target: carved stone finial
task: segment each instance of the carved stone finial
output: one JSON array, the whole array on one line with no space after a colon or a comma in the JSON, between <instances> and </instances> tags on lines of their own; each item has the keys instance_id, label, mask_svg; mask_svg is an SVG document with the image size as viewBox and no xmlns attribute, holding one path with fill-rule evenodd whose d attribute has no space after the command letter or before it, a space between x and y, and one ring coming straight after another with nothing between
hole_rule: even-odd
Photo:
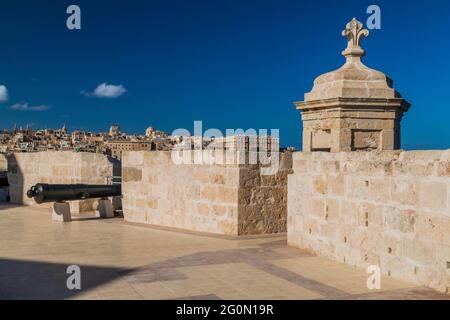
<instances>
[{"instance_id":1,"label":"carved stone finial","mask_svg":"<svg viewBox=\"0 0 450 320\"><path fill-rule=\"evenodd\" d=\"M384 73L367 67L360 61L365 52L360 46L361 39L368 36L369 32L363 29L363 25L354 18L346 27L342 34L348 39L348 47L343 53L347 61L338 69L321 75L315 79L313 89L305 95L304 101L295 103L298 110L302 111L303 131L303 152L335 152L396 150L400 148L400 125L403 114L408 111L410 105L392 86L392 81Z\"/></svg>"},{"instance_id":2,"label":"carved stone finial","mask_svg":"<svg viewBox=\"0 0 450 320\"><path fill-rule=\"evenodd\" d=\"M342 53L347 59L350 57L355 57L359 58L364 56L365 52L360 46L360 42L362 37L368 37L370 32L366 29L363 29L363 24L354 18L346 25L346 30L343 30L342 35L348 39L348 45L346 49Z\"/></svg>"}]
</instances>

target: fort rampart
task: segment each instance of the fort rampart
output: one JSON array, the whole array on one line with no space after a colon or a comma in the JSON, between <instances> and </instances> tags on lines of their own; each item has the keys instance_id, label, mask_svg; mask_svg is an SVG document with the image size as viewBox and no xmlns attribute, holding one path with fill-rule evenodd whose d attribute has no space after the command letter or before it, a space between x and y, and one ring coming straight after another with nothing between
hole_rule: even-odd
<instances>
[{"instance_id":1,"label":"fort rampart","mask_svg":"<svg viewBox=\"0 0 450 320\"><path fill-rule=\"evenodd\" d=\"M231 164L224 165L192 164L176 164L172 161L170 152L139 151L139 152L125 152L122 159L123 181L122 185L124 216L126 221L228 235L247 235L285 232L287 215L287 176L291 171L291 153L281 154L280 167L277 174L270 176L261 175L260 166Z\"/></svg>"},{"instance_id":2,"label":"fort rampart","mask_svg":"<svg viewBox=\"0 0 450 320\"><path fill-rule=\"evenodd\" d=\"M446 151L418 151L406 152L398 151L331 153L295 153L293 157L293 174L289 176L288 193L288 241L289 245L310 250L314 253L338 261L360 267L372 265L380 266L382 273L421 285L425 285L444 291L449 287L450 271L450 150Z\"/></svg>"}]
</instances>

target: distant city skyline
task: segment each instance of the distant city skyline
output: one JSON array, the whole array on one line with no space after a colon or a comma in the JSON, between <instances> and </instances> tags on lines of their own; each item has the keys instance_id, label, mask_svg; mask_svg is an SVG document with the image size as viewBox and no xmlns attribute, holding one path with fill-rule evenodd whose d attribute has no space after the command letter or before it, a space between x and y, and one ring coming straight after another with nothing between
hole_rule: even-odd
<instances>
[{"instance_id":1,"label":"distant city skyline","mask_svg":"<svg viewBox=\"0 0 450 320\"><path fill-rule=\"evenodd\" d=\"M33 1L19 0L3 2L0 15L2 30L2 50L0 54L0 129L30 125L34 129L49 127L57 128L66 123L68 129L101 132L118 122L126 133L141 134L150 125L169 134L179 127L193 131L193 121L202 120L206 128L217 128L224 132L228 128L280 129L281 146L301 147L301 119L292 102L303 100L303 94L311 90L315 77L338 68L345 62L340 52L345 49L346 41L338 33L353 16L364 22L367 18L366 9L371 3L380 6L382 15L382 30L372 30L369 38L361 42L368 55L363 60L367 66L384 72L395 80L395 88L413 105L402 121L402 149L450 149L449 110L448 106L450 75L450 44L445 40L450 32L447 20L450 3L436 0L424 3L404 1L378 1L374 3L347 0L339 1L245 1L229 0L151 1L76 1L82 12L82 30L69 31L66 27L66 8L72 3L68 1Z\"/></svg>"}]
</instances>

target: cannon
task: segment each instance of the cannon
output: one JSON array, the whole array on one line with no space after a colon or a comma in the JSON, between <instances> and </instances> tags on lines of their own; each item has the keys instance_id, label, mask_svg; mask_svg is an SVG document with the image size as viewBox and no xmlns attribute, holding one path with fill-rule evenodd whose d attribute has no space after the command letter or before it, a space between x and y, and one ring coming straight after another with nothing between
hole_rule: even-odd
<instances>
[{"instance_id":1,"label":"cannon","mask_svg":"<svg viewBox=\"0 0 450 320\"><path fill-rule=\"evenodd\" d=\"M101 217L113 217L114 213L111 202L106 198L111 197L121 196L121 184L103 185L72 184L46 184L40 183L31 187L27 192L27 198L33 198L37 204L52 202L54 202L53 209L53 219L60 221L71 221L70 207L67 201L82 200L100 198L98 210L98 215Z\"/></svg>"},{"instance_id":2,"label":"cannon","mask_svg":"<svg viewBox=\"0 0 450 320\"><path fill-rule=\"evenodd\" d=\"M35 202L39 204L50 202L58 202L80 200L99 198L104 198L116 196L121 196L121 185L116 184L112 185L98 185L76 184L71 185L69 184L39 184L31 187L27 192L28 198L34 198Z\"/></svg>"},{"instance_id":3,"label":"cannon","mask_svg":"<svg viewBox=\"0 0 450 320\"><path fill-rule=\"evenodd\" d=\"M9 201L9 185L6 172L1 172L0 170L0 203L2 202Z\"/></svg>"},{"instance_id":4,"label":"cannon","mask_svg":"<svg viewBox=\"0 0 450 320\"><path fill-rule=\"evenodd\" d=\"M7 173L5 172L0 172L0 188L3 187L8 187L9 185L7 177Z\"/></svg>"}]
</instances>

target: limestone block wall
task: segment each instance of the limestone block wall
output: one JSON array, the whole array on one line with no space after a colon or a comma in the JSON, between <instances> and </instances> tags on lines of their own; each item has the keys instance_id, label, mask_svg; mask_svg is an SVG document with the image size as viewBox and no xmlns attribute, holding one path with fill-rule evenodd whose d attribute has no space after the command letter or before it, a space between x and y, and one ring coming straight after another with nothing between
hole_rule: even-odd
<instances>
[{"instance_id":1,"label":"limestone block wall","mask_svg":"<svg viewBox=\"0 0 450 320\"><path fill-rule=\"evenodd\" d=\"M77 153L70 151L45 151L47 152L23 153L15 153L7 156L8 168L8 179L10 186L10 192L11 202L18 204L38 206L33 199L28 199L26 193L29 188L37 183L72 184L80 183L93 184L106 184L106 176L116 175L120 174L120 162L112 158L100 154L88 153ZM77 212L90 211L95 209L96 200L89 199L81 201L71 201L71 208L73 212ZM49 207L53 204L42 204L41 207Z\"/></svg>"},{"instance_id":2,"label":"limestone block wall","mask_svg":"<svg viewBox=\"0 0 450 320\"><path fill-rule=\"evenodd\" d=\"M292 246L309 249L316 254L359 267L379 265L383 274L448 292L450 285L450 150L447 151L415 151L411 152L389 151L363 153L355 152L331 154L327 153L295 153L293 159L293 173L288 180L288 243Z\"/></svg>"},{"instance_id":3,"label":"limestone block wall","mask_svg":"<svg viewBox=\"0 0 450 320\"><path fill-rule=\"evenodd\" d=\"M238 227L239 235L244 235L267 234L287 232L287 176L292 173L292 152L280 153L278 172L272 175L267 175L261 174L261 169L260 165L249 166L251 165L240 166L239 178L238 211Z\"/></svg>"},{"instance_id":4,"label":"limestone block wall","mask_svg":"<svg viewBox=\"0 0 450 320\"><path fill-rule=\"evenodd\" d=\"M235 164L217 165L176 164L172 161L170 152L145 151L124 152L122 159L122 184L124 217L126 221L154 225L179 228L196 231L236 236L246 234L277 233L286 231L287 207L287 172L290 168L290 161L283 161L284 166L277 175L271 178L261 178L259 166L239 165Z\"/></svg>"},{"instance_id":5,"label":"limestone block wall","mask_svg":"<svg viewBox=\"0 0 450 320\"><path fill-rule=\"evenodd\" d=\"M1 154L0 155L0 172L2 171L6 171L7 169L7 161L5 155Z\"/></svg>"}]
</instances>

